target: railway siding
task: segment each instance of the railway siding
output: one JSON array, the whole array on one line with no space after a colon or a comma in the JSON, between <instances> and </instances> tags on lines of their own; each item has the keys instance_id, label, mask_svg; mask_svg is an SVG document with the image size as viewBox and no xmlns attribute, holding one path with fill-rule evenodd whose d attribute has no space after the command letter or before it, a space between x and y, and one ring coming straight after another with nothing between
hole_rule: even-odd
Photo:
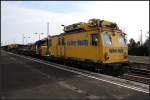
<instances>
[{"instance_id":1,"label":"railway siding","mask_svg":"<svg viewBox=\"0 0 150 100\"><path fill-rule=\"evenodd\" d=\"M141 56L143 57L137 56L130 56L128 57L129 61L129 70L139 73L146 74L148 75L150 72L149 62L149 58L147 57L145 57Z\"/></svg>"},{"instance_id":2,"label":"railway siding","mask_svg":"<svg viewBox=\"0 0 150 100\"><path fill-rule=\"evenodd\" d=\"M129 55L128 58L130 63L138 63L145 64L149 64L149 57L141 56L133 56Z\"/></svg>"}]
</instances>

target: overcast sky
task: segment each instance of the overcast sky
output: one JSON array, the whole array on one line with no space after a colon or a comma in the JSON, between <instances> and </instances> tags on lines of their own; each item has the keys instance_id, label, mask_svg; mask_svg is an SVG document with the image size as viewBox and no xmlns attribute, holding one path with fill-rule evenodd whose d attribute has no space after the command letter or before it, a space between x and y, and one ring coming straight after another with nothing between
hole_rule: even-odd
<instances>
[{"instance_id":1,"label":"overcast sky","mask_svg":"<svg viewBox=\"0 0 150 100\"><path fill-rule=\"evenodd\" d=\"M34 34L35 32L40 33L45 33L40 37L42 38L46 37L47 33L46 24L48 21L50 24L50 35L54 35L59 34L62 32L62 24L67 25L79 22L87 22L89 19L96 18L109 21L116 22L121 29L127 33L128 41L130 38L134 38L137 42L139 39L140 35L140 31L142 28L143 34L143 39L145 39L145 35L149 30L149 1L95 1L76 1L78 2L72 1L1 1L1 38L3 45L13 43L23 43L22 34L24 33L26 38L25 39L25 43L33 42L37 40L38 40L38 35Z\"/></svg>"}]
</instances>

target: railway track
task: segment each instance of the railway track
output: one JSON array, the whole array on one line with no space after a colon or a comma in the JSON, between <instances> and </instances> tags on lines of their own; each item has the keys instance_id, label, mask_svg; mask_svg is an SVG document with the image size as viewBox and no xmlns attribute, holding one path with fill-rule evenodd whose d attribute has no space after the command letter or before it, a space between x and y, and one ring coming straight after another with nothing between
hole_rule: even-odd
<instances>
[{"instance_id":1,"label":"railway track","mask_svg":"<svg viewBox=\"0 0 150 100\"><path fill-rule=\"evenodd\" d=\"M149 84L149 70L146 69L146 67L142 68L143 67L139 68L134 66L135 67L130 66L127 73L126 73L121 76L114 76L122 79L124 79L137 82L145 84ZM110 74L102 73L101 72L100 70L95 70L97 71L93 70L95 71L89 69L85 69L83 70L87 70L90 71L103 74L108 75ZM74 67L77 65L73 65L67 64L67 66ZM79 64L77 68L82 69L84 68L83 67L79 67ZM59 64L63 64L65 63L61 63ZM56 63L55 61L54 63ZM110 76L112 76L111 74Z\"/></svg>"},{"instance_id":2,"label":"railway track","mask_svg":"<svg viewBox=\"0 0 150 100\"><path fill-rule=\"evenodd\" d=\"M147 66L142 67L142 65L140 65L140 67L136 65L138 64L130 64L130 66L128 68L128 72L120 76L117 76L117 78L119 78L133 81L146 84L149 84L149 80L148 76L150 71L149 71ZM50 61L51 62L58 64L57 63L64 65L70 66L71 67L75 67L75 65L73 65L67 64L62 62ZM99 73L107 75L109 74L103 73L102 73L99 71L94 71L89 69L85 69L85 70L89 70L90 71ZM83 69L82 67L79 67L78 63L77 65L78 67L76 68ZM44 60L48 61L50 60L42 59L40 60ZM26 56L28 56L27 54ZM39 57L38 59L40 59ZM112 76L111 74L110 76Z\"/></svg>"},{"instance_id":3,"label":"railway track","mask_svg":"<svg viewBox=\"0 0 150 100\"><path fill-rule=\"evenodd\" d=\"M148 75L149 75L150 71L146 69L134 68L130 68L130 70L129 68L130 72L143 74Z\"/></svg>"},{"instance_id":4,"label":"railway track","mask_svg":"<svg viewBox=\"0 0 150 100\"><path fill-rule=\"evenodd\" d=\"M129 66L128 68L128 72L124 74L121 76L116 76L119 78L128 80L137 82L147 84L149 84L149 71L146 66L143 68L142 67L138 68L137 65L135 68L135 64L133 68L133 66ZM83 70L87 70L90 71L103 74L108 75L110 74L102 73L101 72L100 70L96 70L96 72L94 69L94 71L90 69L85 69ZM67 66L73 67L77 66L75 65L73 65L67 64ZM79 64L78 66L77 64L78 67L76 68L82 69L84 68L83 67L79 67ZM66 64L64 63L60 63L59 61L59 64ZM55 61L54 63L56 63ZM111 74L110 76L112 76Z\"/></svg>"},{"instance_id":5,"label":"railway track","mask_svg":"<svg viewBox=\"0 0 150 100\"><path fill-rule=\"evenodd\" d=\"M129 73L127 73L123 75L118 77L119 78L120 78L133 81L146 84L149 84L149 78L148 77L140 76L137 74L137 75Z\"/></svg>"},{"instance_id":6,"label":"railway track","mask_svg":"<svg viewBox=\"0 0 150 100\"><path fill-rule=\"evenodd\" d=\"M128 72L121 76L118 76L121 78L133 81L139 82L140 83L149 84L149 77L150 73L149 66L148 64L140 63L129 63Z\"/></svg>"},{"instance_id":7,"label":"railway track","mask_svg":"<svg viewBox=\"0 0 150 100\"><path fill-rule=\"evenodd\" d=\"M128 68L130 72L135 73L143 74L148 75L150 74L150 71L149 64L139 63L129 63L129 67Z\"/></svg>"}]
</instances>

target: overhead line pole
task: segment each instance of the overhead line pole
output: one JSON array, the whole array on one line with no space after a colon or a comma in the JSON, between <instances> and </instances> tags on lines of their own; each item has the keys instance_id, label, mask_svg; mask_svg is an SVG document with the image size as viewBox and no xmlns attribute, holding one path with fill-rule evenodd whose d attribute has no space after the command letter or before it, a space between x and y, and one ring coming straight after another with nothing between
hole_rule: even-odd
<instances>
[{"instance_id":1,"label":"overhead line pole","mask_svg":"<svg viewBox=\"0 0 150 100\"><path fill-rule=\"evenodd\" d=\"M142 29L140 30L141 32L141 41L140 39L141 45L143 44L142 41Z\"/></svg>"},{"instance_id":2,"label":"overhead line pole","mask_svg":"<svg viewBox=\"0 0 150 100\"><path fill-rule=\"evenodd\" d=\"M23 34L23 46L24 44L24 32Z\"/></svg>"},{"instance_id":3,"label":"overhead line pole","mask_svg":"<svg viewBox=\"0 0 150 100\"><path fill-rule=\"evenodd\" d=\"M149 65L150 65L150 32L148 32L149 34L149 41L148 39L149 43L148 42L149 46L148 44L149 53ZM149 66L149 70L150 70L150 66ZM149 75L150 77L150 73L149 71ZM150 84L150 79L149 82Z\"/></svg>"},{"instance_id":4,"label":"overhead line pole","mask_svg":"<svg viewBox=\"0 0 150 100\"><path fill-rule=\"evenodd\" d=\"M149 33L148 36L149 34L148 41L148 48L149 60L149 65L148 69L150 70L150 32L147 33ZM149 87L150 85L150 78L149 80ZM149 78L150 76L150 71L149 73Z\"/></svg>"},{"instance_id":5,"label":"overhead line pole","mask_svg":"<svg viewBox=\"0 0 150 100\"><path fill-rule=\"evenodd\" d=\"M47 24L47 54L48 56L49 46L49 21Z\"/></svg>"}]
</instances>

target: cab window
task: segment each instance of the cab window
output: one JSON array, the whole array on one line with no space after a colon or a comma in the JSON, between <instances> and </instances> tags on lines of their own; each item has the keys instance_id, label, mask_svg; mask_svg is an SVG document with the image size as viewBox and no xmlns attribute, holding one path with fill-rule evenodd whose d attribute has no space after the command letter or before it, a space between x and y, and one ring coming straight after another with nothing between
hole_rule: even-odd
<instances>
[{"instance_id":1,"label":"cab window","mask_svg":"<svg viewBox=\"0 0 150 100\"><path fill-rule=\"evenodd\" d=\"M124 36L119 36L118 40L120 45L124 47L125 45L126 47L126 41Z\"/></svg>"},{"instance_id":2,"label":"cab window","mask_svg":"<svg viewBox=\"0 0 150 100\"><path fill-rule=\"evenodd\" d=\"M61 38L58 38L58 45L61 45Z\"/></svg>"},{"instance_id":3,"label":"cab window","mask_svg":"<svg viewBox=\"0 0 150 100\"><path fill-rule=\"evenodd\" d=\"M49 45L52 46L52 39L49 40Z\"/></svg>"},{"instance_id":4,"label":"cab window","mask_svg":"<svg viewBox=\"0 0 150 100\"><path fill-rule=\"evenodd\" d=\"M66 45L65 44L64 38L60 39L62 40L62 45Z\"/></svg>"},{"instance_id":5,"label":"cab window","mask_svg":"<svg viewBox=\"0 0 150 100\"><path fill-rule=\"evenodd\" d=\"M91 37L91 45L96 46L97 46L98 42L98 35L96 34L92 34Z\"/></svg>"},{"instance_id":6,"label":"cab window","mask_svg":"<svg viewBox=\"0 0 150 100\"><path fill-rule=\"evenodd\" d=\"M103 37L104 43L107 47L108 46L112 44L112 39L110 35L109 36L108 32L107 32L103 34Z\"/></svg>"},{"instance_id":7,"label":"cab window","mask_svg":"<svg viewBox=\"0 0 150 100\"><path fill-rule=\"evenodd\" d=\"M65 45L65 43L64 38L58 38L58 45Z\"/></svg>"}]
</instances>

